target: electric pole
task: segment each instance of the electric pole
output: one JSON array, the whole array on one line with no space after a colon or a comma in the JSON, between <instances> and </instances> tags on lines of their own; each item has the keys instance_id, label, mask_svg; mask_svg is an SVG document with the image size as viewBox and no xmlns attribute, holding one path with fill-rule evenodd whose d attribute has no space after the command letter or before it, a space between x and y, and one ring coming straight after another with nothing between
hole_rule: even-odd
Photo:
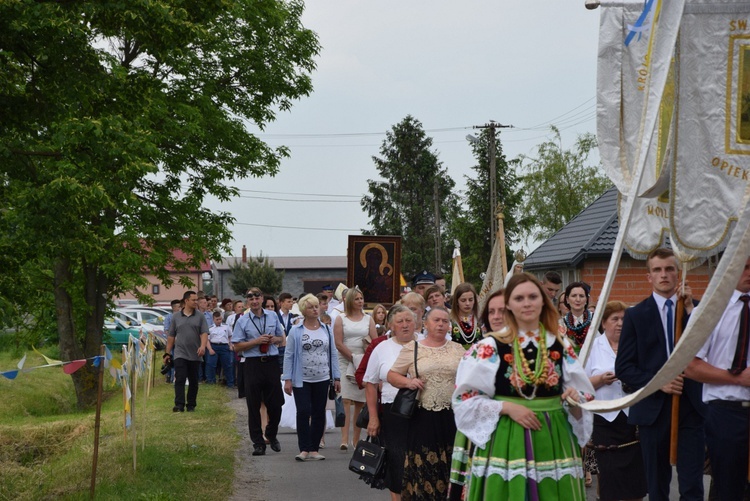
<instances>
[{"instance_id":1,"label":"electric pole","mask_svg":"<svg viewBox=\"0 0 750 501\"><path fill-rule=\"evenodd\" d=\"M489 200L490 212L490 224L491 246L494 247L496 240L498 229L498 221L496 218L497 197L496 178L496 129L500 128L513 128L513 125L503 125L491 120L483 125L472 127L475 129L490 129L488 145L490 192Z\"/></svg>"}]
</instances>

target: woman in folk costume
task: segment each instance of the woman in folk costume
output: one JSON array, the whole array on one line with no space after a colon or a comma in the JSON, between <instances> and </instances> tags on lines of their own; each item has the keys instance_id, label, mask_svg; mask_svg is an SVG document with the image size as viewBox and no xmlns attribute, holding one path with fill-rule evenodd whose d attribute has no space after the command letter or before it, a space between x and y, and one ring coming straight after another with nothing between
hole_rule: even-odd
<instances>
[{"instance_id":1,"label":"woman in folk costume","mask_svg":"<svg viewBox=\"0 0 750 501\"><path fill-rule=\"evenodd\" d=\"M586 498L580 449L589 439L592 428L592 414L570 405L568 401L578 402L592 399L594 391L567 338L559 327L556 309L536 278L525 273L513 276L505 289L506 327L499 333L493 333L466 352L458 368L453 403L457 428L476 445L471 458L471 470L466 489L466 500L497 499L582 500Z\"/></svg>"},{"instance_id":2,"label":"woman in folk costume","mask_svg":"<svg viewBox=\"0 0 750 501\"><path fill-rule=\"evenodd\" d=\"M452 304L450 315L452 325L451 334L452 340L460 344L466 349L482 338L482 329L481 322L477 314L478 306L478 296L474 287L472 284L464 282L457 286L452 298Z\"/></svg>"},{"instance_id":3,"label":"woman in folk costume","mask_svg":"<svg viewBox=\"0 0 750 501\"><path fill-rule=\"evenodd\" d=\"M589 309L590 287L582 282L573 282L566 287L564 302L568 312L560 317L560 325L565 328L565 332L577 356L588 335L593 315ZM592 474L598 474L598 467L593 449L587 447L583 451L586 487L590 487L593 483Z\"/></svg>"},{"instance_id":4,"label":"woman in folk costume","mask_svg":"<svg viewBox=\"0 0 750 501\"><path fill-rule=\"evenodd\" d=\"M565 292L565 306L569 309L568 313L561 317L560 321L560 325L564 327L567 336L571 342L576 353L578 354L589 332L593 315L589 308L590 287L586 284L582 282L573 282L566 287Z\"/></svg>"}]
</instances>

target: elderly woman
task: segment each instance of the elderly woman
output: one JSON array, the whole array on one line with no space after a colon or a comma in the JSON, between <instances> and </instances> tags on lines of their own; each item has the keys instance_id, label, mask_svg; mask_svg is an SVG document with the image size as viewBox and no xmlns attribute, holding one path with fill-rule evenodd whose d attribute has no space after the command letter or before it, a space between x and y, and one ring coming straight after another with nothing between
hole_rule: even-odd
<instances>
[{"instance_id":1,"label":"elderly woman","mask_svg":"<svg viewBox=\"0 0 750 501\"><path fill-rule=\"evenodd\" d=\"M451 407L451 396L454 387L456 370L464 351L462 346L446 338L450 325L450 316L445 308L435 307L428 312L425 319L426 336L423 340L405 345L387 375L387 381L396 388L407 388L421 390L416 411L409 421L401 495L403 500L420 499L444 499L448 493L451 454L456 428ZM417 356L415 369L415 349Z\"/></svg>"},{"instance_id":2,"label":"elderly woman","mask_svg":"<svg viewBox=\"0 0 750 501\"><path fill-rule=\"evenodd\" d=\"M284 391L289 395L294 394L299 452L295 459L299 461L321 460L326 458L319 454L319 445L324 432L326 421L325 409L328 398L328 389L332 378L336 391L340 391L340 375L333 337L328 327L319 322L319 300L310 293L300 299L299 306L304 319L301 323L292 327L288 336L284 360Z\"/></svg>"},{"instance_id":3,"label":"elderly woman","mask_svg":"<svg viewBox=\"0 0 750 501\"><path fill-rule=\"evenodd\" d=\"M369 436L380 436L388 451L388 457L385 484L390 491L392 500L400 499L406 441L407 437L408 421L391 413L391 406L398 390L387 382L387 374L400 353L404 345L416 340L415 328L416 324L414 313L403 305L394 305L389 313L390 338L374 348L368 362L364 378L368 409L370 418L367 430ZM383 408L379 413L378 399Z\"/></svg>"},{"instance_id":4,"label":"elderly woman","mask_svg":"<svg viewBox=\"0 0 750 501\"><path fill-rule=\"evenodd\" d=\"M454 293L450 315L452 324L452 331L451 329L452 340L460 344L466 349L482 338L482 331L479 318L477 314L478 303L478 297L475 289L473 285L469 283L461 283L456 288Z\"/></svg>"},{"instance_id":5,"label":"elderly woman","mask_svg":"<svg viewBox=\"0 0 750 501\"><path fill-rule=\"evenodd\" d=\"M523 273L511 277L505 292L506 328L485 338L466 352L458 368L453 403L457 426L475 445L471 460L472 466L465 499L491 499L586 500L580 447L588 441L591 431L591 415L577 407L567 407L569 401L576 402L592 398L593 389L569 342L558 325L557 311L539 281L531 275Z\"/></svg>"},{"instance_id":6,"label":"elderly woman","mask_svg":"<svg viewBox=\"0 0 750 501\"><path fill-rule=\"evenodd\" d=\"M341 395L345 413L345 423L341 430L341 450L348 450L349 444L349 427L353 424L353 438L352 443L356 444L360 435L360 428L356 426L356 419L365 403L365 392L359 388L354 378L355 372L364 354L367 344L377 337L374 319L363 311L364 301L361 291L357 287L346 290L344 301L344 312L335 318L333 330L336 347L339 355L339 366L342 376ZM353 404L354 412L350 411Z\"/></svg>"},{"instance_id":7,"label":"elderly woman","mask_svg":"<svg viewBox=\"0 0 750 501\"><path fill-rule=\"evenodd\" d=\"M628 408L622 410L595 414L592 440L599 471L599 496L602 501L643 499L647 492L647 488L641 451L635 426L627 423ZM615 377L614 368L624 316L627 305L619 301L610 301L605 307L602 320L605 335L594 338L586 368L587 374L596 391L596 398L602 400L613 400L625 396L621 382Z\"/></svg>"}]
</instances>

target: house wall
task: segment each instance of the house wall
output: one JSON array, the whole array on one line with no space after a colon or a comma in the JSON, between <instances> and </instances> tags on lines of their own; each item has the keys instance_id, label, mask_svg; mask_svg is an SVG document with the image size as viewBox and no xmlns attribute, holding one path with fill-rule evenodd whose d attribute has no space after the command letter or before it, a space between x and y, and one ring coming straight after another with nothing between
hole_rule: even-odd
<instances>
[{"instance_id":1,"label":"house wall","mask_svg":"<svg viewBox=\"0 0 750 501\"><path fill-rule=\"evenodd\" d=\"M652 289L647 279L645 261L633 259L629 256L623 256L620 262L613 286L609 296L609 300L619 300L631 305L636 304L651 294ZM602 288L609 264L609 260L599 259L589 259L584 262L580 272L581 280L592 286L591 305L597 304ZM708 265L704 264L699 267L688 271L687 276L687 281L691 288L694 298L699 299L703 296L710 279L710 273Z\"/></svg>"},{"instance_id":2,"label":"house wall","mask_svg":"<svg viewBox=\"0 0 750 501\"><path fill-rule=\"evenodd\" d=\"M154 301L158 303L168 303L175 299L182 299L184 292L191 290L197 291L203 288L202 272L188 273L175 273L170 274L174 281L170 288L168 288L152 274L145 274L144 276L150 285L145 288L139 288L140 291L153 297ZM184 286L179 283L179 278L183 276L189 277L195 285L189 288ZM128 293L124 293L119 296L119 299L135 299L134 295ZM159 294L153 294L151 288L156 284L159 288Z\"/></svg>"}]
</instances>

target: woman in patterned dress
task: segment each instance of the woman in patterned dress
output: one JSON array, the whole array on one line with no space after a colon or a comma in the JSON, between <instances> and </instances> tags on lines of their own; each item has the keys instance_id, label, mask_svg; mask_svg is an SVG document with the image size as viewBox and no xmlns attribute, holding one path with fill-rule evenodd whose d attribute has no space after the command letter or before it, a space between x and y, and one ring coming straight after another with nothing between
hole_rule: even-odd
<instances>
[{"instance_id":1,"label":"woman in patterned dress","mask_svg":"<svg viewBox=\"0 0 750 501\"><path fill-rule=\"evenodd\" d=\"M387 375L387 381L396 388L419 389L418 407L408 422L404 468L401 493L402 501L419 500L445 500L448 493L451 457L456 428L451 405L451 398L455 382L456 369L465 350L462 346L447 339L446 335L450 328L450 319L447 310L441 306L428 311L424 323L428 334L422 341L405 344ZM415 349L417 358L415 367Z\"/></svg>"},{"instance_id":2,"label":"woman in patterned dress","mask_svg":"<svg viewBox=\"0 0 750 501\"><path fill-rule=\"evenodd\" d=\"M590 288L582 282L573 282L566 287L564 304L568 308L569 312L560 318L560 324L566 329L566 333L577 355L585 341L589 331L593 314L588 310L590 293Z\"/></svg>"},{"instance_id":3,"label":"woman in patterned dress","mask_svg":"<svg viewBox=\"0 0 750 501\"><path fill-rule=\"evenodd\" d=\"M478 298L475 288L471 283L462 283L457 286L453 296L450 316L452 325L451 336L452 340L460 344L466 349L482 338L481 322L477 314L478 304L477 306Z\"/></svg>"},{"instance_id":4,"label":"woman in patterned dress","mask_svg":"<svg viewBox=\"0 0 750 501\"><path fill-rule=\"evenodd\" d=\"M453 404L457 427L476 445L471 458L471 472L466 488L466 499L544 499L586 500L580 446L588 442L592 427L591 414L567 403L593 399L593 389L570 344L559 327L556 309L536 278L525 273L512 276L505 291L506 328L473 345L465 354L458 369Z\"/></svg>"},{"instance_id":5,"label":"woman in patterned dress","mask_svg":"<svg viewBox=\"0 0 750 501\"><path fill-rule=\"evenodd\" d=\"M344 301L344 312L335 318L333 330L341 375L341 395L345 411L345 423L341 430L341 450L348 450L349 444L349 427L353 424L353 435L351 443L356 444L359 440L361 429L355 425L356 419L366 401L364 390L359 388L354 378L355 372L364 354L367 342L377 339L377 334L374 320L363 311L364 301L362 293L357 287L347 290ZM350 410L353 404L355 411Z\"/></svg>"}]
</instances>

